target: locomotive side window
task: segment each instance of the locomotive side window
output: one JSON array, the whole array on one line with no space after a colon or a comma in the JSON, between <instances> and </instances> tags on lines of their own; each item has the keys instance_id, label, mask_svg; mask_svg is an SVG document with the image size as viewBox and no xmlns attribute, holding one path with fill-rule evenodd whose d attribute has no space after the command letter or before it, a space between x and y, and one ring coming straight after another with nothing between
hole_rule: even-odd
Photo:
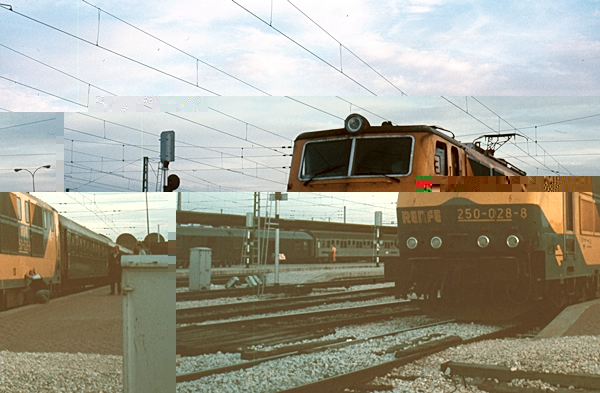
<instances>
[{"instance_id":1,"label":"locomotive side window","mask_svg":"<svg viewBox=\"0 0 600 393\"><path fill-rule=\"evenodd\" d=\"M597 208L593 202L582 199L580 199L580 223L581 221L580 230L581 233L586 232L594 232L594 220L598 218L596 216L598 213Z\"/></svg>"},{"instance_id":2,"label":"locomotive side window","mask_svg":"<svg viewBox=\"0 0 600 393\"><path fill-rule=\"evenodd\" d=\"M339 140L312 142L307 143L304 147L303 161L301 171L301 178L307 180L315 178L343 176L347 176L348 172L348 166L352 141L348 138L343 140Z\"/></svg>"},{"instance_id":3,"label":"locomotive side window","mask_svg":"<svg viewBox=\"0 0 600 393\"><path fill-rule=\"evenodd\" d=\"M469 158L469 163L470 163L473 174L473 176L489 176L491 175L491 171L490 167L479 162L470 157Z\"/></svg>"},{"instance_id":4,"label":"locomotive side window","mask_svg":"<svg viewBox=\"0 0 600 393\"><path fill-rule=\"evenodd\" d=\"M596 236L600 236L600 200L596 200L594 204L594 210L595 234Z\"/></svg>"},{"instance_id":5,"label":"locomotive side window","mask_svg":"<svg viewBox=\"0 0 600 393\"><path fill-rule=\"evenodd\" d=\"M30 203L31 202L27 201L25 203L25 217L26 223L30 223Z\"/></svg>"},{"instance_id":6,"label":"locomotive side window","mask_svg":"<svg viewBox=\"0 0 600 393\"><path fill-rule=\"evenodd\" d=\"M390 137L388 138L357 138L355 147L354 158L354 164L352 170L352 175L360 176L384 174L392 175L404 175L408 174L412 157L411 158L412 146L412 139L407 137Z\"/></svg>"},{"instance_id":7,"label":"locomotive side window","mask_svg":"<svg viewBox=\"0 0 600 393\"><path fill-rule=\"evenodd\" d=\"M451 146L451 173L448 175L454 176L458 176L460 175L459 162L459 157L458 150L455 146Z\"/></svg>"},{"instance_id":8,"label":"locomotive side window","mask_svg":"<svg viewBox=\"0 0 600 393\"><path fill-rule=\"evenodd\" d=\"M502 172L496 169L493 169L493 176L504 176L506 175Z\"/></svg>"},{"instance_id":9,"label":"locomotive side window","mask_svg":"<svg viewBox=\"0 0 600 393\"><path fill-rule=\"evenodd\" d=\"M22 219L21 206L21 200L18 196L16 199L17 208L17 212L18 220L20 221Z\"/></svg>"},{"instance_id":10,"label":"locomotive side window","mask_svg":"<svg viewBox=\"0 0 600 393\"><path fill-rule=\"evenodd\" d=\"M436 142L436 145L434 159L434 165L435 173L443 176L447 175L446 158L446 145L441 142Z\"/></svg>"}]
</instances>

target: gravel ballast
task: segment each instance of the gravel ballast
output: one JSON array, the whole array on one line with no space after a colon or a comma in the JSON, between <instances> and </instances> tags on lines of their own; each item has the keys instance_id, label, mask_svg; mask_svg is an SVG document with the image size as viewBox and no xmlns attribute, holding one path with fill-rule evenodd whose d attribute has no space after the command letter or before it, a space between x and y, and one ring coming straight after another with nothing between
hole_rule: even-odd
<instances>
[{"instance_id":1,"label":"gravel ballast","mask_svg":"<svg viewBox=\"0 0 600 393\"><path fill-rule=\"evenodd\" d=\"M469 324L448 323L448 324L410 331L393 336L359 343L355 345L309 354L298 355L264 363L250 369L242 370L205 377L195 381L179 383L176 388L178 393L189 392L274 392L341 374L346 373L394 359L394 353L383 354L386 348L433 333L440 333L445 336L458 335L465 339L498 330L498 327ZM410 324L399 319L388 323L368 324L342 329L337 334L325 337L329 339L338 335L342 336L353 335L357 338L382 334L406 328ZM213 355L180 359L177 374L194 371L192 364L203 369L223 366L227 360L237 364L238 354L226 359L223 354L216 354L214 363L210 362Z\"/></svg>"},{"instance_id":2,"label":"gravel ballast","mask_svg":"<svg viewBox=\"0 0 600 393\"><path fill-rule=\"evenodd\" d=\"M65 392L114 393L123 393L122 371L123 363L122 356L88 354L50 353L18 353L6 351L0 351L0 392L23 393Z\"/></svg>"},{"instance_id":3,"label":"gravel ballast","mask_svg":"<svg viewBox=\"0 0 600 393\"><path fill-rule=\"evenodd\" d=\"M534 371L547 373L570 374L574 373L593 374L600 375L600 338L596 336L574 336L542 339L507 339L484 341L462 346L454 347L393 370L387 376L378 380L382 384L394 386L394 392L427 392L431 391L480 392L477 388L467 385L466 389L458 377L454 380L444 376L439 367L443 362L450 361L509 367L512 371ZM553 389L550 385L536 381L514 380L512 386L532 387ZM415 381L408 380L416 377Z\"/></svg>"}]
</instances>

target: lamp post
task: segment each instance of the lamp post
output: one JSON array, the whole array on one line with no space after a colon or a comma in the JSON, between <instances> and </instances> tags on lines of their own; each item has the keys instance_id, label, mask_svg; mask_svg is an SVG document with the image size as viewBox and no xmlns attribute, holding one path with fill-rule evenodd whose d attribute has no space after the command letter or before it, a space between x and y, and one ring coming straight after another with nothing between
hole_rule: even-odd
<instances>
[{"instance_id":1,"label":"lamp post","mask_svg":"<svg viewBox=\"0 0 600 393\"><path fill-rule=\"evenodd\" d=\"M43 165L45 166L41 166L34 170L33 173L29 170L24 168L15 168L14 171L17 172L24 170L25 171L29 172L32 176L33 193L34 191L35 193L35 174L39 169L43 168L47 168L47 169L51 167L51 165Z\"/></svg>"}]
</instances>

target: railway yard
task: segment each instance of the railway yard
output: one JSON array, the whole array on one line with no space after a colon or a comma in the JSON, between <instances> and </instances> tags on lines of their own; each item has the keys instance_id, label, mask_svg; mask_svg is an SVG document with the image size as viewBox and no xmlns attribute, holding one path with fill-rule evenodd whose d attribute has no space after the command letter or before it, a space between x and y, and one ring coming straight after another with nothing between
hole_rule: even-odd
<instances>
[{"instance_id":1,"label":"railway yard","mask_svg":"<svg viewBox=\"0 0 600 393\"><path fill-rule=\"evenodd\" d=\"M280 286L266 286L264 293L258 295L256 288L225 289L217 277L243 273L243 269L214 269L211 290L190 292L182 286L188 271L178 269L177 310L177 392L493 392L600 391L600 324L596 323L600 314L600 303L595 301L573 306L554 319L559 311L529 313L507 321L474 321L434 317L422 311L419 300L395 299L392 284L377 276L379 269L368 263L343 265L280 266Z\"/></svg>"}]
</instances>

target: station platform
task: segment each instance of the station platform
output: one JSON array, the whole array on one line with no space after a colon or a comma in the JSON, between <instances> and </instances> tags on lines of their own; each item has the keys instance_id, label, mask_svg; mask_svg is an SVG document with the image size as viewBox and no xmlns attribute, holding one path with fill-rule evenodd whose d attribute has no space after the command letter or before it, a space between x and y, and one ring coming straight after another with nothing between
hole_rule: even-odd
<instances>
[{"instance_id":1,"label":"station platform","mask_svg":"<svg viewBox=\"0 0 600 393\"><path fill-rule=\"evenodd\" d=\"M378 268L374 263L349 263L343 264L279 265L279 284L297 284L330 281L338 279L379 277L384 274L382 262ZM267 283L275 283L274 265L268 265L266 266L251 266L250 268L242 267L216 268L211 269L211 277L228 276L238 276L242 281L246 276L253 275L266 275ZM177 269L177 277L183 279L189 277L189 269Z\"/></svg>"},{"instance_id":2,"label":"station platform","mask_svg":"<svg viewBox=\"0 0 600 393\"><path fill-rule=\"evenodd\" d=\"M83 353L110 355L122 355L122 300L120 295L107 295L110 291L110 287L106 286L54 299L47 304L35 304L0 312L0 351L5 350L16 352L50 352Z\"/></svg>"},{"instance_id":3,"label":"station platform","mask_svg":"<svg viewBox=\"0 0 600 393\"><path fill-rule=\"evenodd\" d=\"M549 324L541 331L537 334L536 338L546 338L564 336L570 336L589 335L600 336L600 299L590 301L570 306L564 310Z\"/></svg>"}]
</instances>

